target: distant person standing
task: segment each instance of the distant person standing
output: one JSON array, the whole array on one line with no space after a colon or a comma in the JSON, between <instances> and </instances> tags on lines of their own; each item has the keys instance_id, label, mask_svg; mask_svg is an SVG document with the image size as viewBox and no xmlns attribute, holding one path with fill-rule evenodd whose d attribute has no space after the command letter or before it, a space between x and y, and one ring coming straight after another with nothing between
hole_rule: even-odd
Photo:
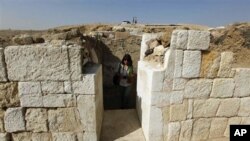
<instances>
[{"instance_id":1,"label":"distant person standing","mask_svg":"<svg viewBox=\"0 0 250 141\"><path fill-rule=\"evenodd\" d=\"M121 109L128 108L129 104L129 100L132 88L133 81L134 77L132 61L131 56L129 54L125 54L122 59L121 63L119 64L118 71L120 76L119 89L121 96Z\"/></svg>"}]
</instances>

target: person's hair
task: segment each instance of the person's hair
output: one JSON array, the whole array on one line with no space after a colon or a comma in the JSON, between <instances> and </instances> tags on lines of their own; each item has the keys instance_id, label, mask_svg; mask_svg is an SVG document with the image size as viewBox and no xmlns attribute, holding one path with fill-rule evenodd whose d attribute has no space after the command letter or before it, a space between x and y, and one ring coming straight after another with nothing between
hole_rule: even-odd
<instances>
[{"instance_id":1,"label":"person's hair","mask_svg":"<svg viewBox=\"0 0 250 141\"><path fill-rule=\"evenodd\" d=\"M124 60L127 60L127 64L128 66L132 66L133 63L130 55L126 53L123 57L121 62L124 66L125 65L124 62Z\"/></svg>"}]
</instances>

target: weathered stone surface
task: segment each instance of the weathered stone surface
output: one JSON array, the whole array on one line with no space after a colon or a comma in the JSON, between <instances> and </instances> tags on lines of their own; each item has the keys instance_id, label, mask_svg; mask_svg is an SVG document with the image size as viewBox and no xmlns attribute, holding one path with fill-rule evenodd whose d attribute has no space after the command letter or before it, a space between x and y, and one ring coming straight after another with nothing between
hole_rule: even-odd
<instances>
[{"instance_id":1,"label":"weathered stone surface","mask_svg":"<svg viewBox=\"0 0 250 141\"><path fill-rule=\"evenodd\" d=\"M217 116L232 117L237 115L238 114L238 110L240 106L240 99L238 98L233 98L229 99L221 100L221 103L217 112L217 113L216 117ZM229 107L231 108L228 108Z\"/></svg>"},{"instance_id":2,"label":"weathered stone surface","mask_svg":"<svg viewBox=\"0 0 250 141\"><path fill-rule=\"evenodd\" d=\"M178 141L179 139L180 132L181 128L181 126L180 122L170 122L168 125L168 135L167 140L172 141Z\"/></svg>"},{"instance_id":3,"label":"weathered stone surface","mask_svg":"<svg viewBox=\"0 0 250 141\"><path fill-rule=\"evenodd\" d=\"M189 30L188 33L188 38L187 49L191 50L195 49L200 50L207 50L209 48L210 38L210 32L206 31L201 31Z\"/></svg>"},{"instance_id":4,"label":"weathered stone surface","mask_svg":"<svg viewBox=\"0 0 250 141\"><path fill-rule=\"evenodd\" d=\"M30 132L22 132L20 133L13 133L12 135L13 141L32 141L32 133Z\"/></svg>"},{"instance_id":5,"label":"weathered stone surface","mask_svg":"<svg viewBox=\"0 0 250 141\"><path fill-rule=\"evenodd\" d=\"M170 121L181 121L186 120L187 116L188 105L188 101L186 100L182 103L184 104L179 104L171 105L170 108Z\"/></svg>"},{"instance_id":6,"label":"weathered stone surface","mask_svg":"<svg viewBox=\"0 0 250 141\"><path fill-rule=\"evenodd\" d=\"M192 138L191 140L199 141L202 140L207 140L209 136L209 132L211 121L211 119L204 118L200 118L200 119L195 120L193 125Z\"/></svg>"},{"instance_id":7,"label":"weathered stone surface","mask_svg":"<svg viewBox=\"0 0 250 141\"><path fill-rule=\"evenodd\" d=\"M65 81L64 84L64 92L67 93L72 93L72 91L71 82L69 81Z\"/></svg>"},{"instance_id":8,"label":"weathered stone surface","mask_svg":"<svg viewBox=\"0 0 250 141\"><path fill-rule=\"evenodd\" d=\"M179 49L183 49L183 50L187 48L188 36L188 31L186 30L178 30L176 44L176 48Z\"/></svg>"},{"instance_id":9,"label":"weathered stone surface","mask_svg":"<svg viewBox=\"0 0 250 141\"><path fill-rule=\"evenodd\" d=\"M193 108L194 110L193 106L194 100L193 99L189 99L188 102L188 108L187 119L192 119L193 117Z\"/></svg>"},{"instance_id":10,"label":"weathered stone surface","mask_svg":"<svg viewBox=\"0 0 250 141\"><path fill-rule=\"evenodd\" d=\"M250 86L249 88L250 80L250 69L236 69L235 80L235 87L234 96L239 97L243 97L250 96Z\"/></svg>"},{"instance_id":11,"label":"weathered stone surface","mask_svg":"<svg viewBox=\"0 0 250 141\"><path fill-rule=\"evenodd\" d=\"M233 55L233 53L231 52L223 52L222 54L221 52L221 57L220 66L218 74L219 77L229 77L231 73L232 69L232 65L234 60Z\"/></svg>"},{"instance_id":12,"label":"weathered stone surface","mask_svg":"<svg viewBox=\"0 0 250 141\"><path fill-rule=\"evenodd\" d=\"M157 56L163 56L166 50L166 47L165 49L163 45L158 45L160 46L155 47L152 55Z\"/></svg>"},{"instance_id":13,"label":"weathered stone surface","mask_svg":"<svg viewBox=\"0 0 250 141\"><path fill-rule=\"evenodd\" d=\"M13 82L9 83L0 83L0 107L16 107L20 105L20 101L18 95L18 88L17 83Z\"/></svg>"},{"instance_id":14,"label":"weathered stone surface","mask_svg":"<svg viewBox=\"0 0 250 141\"><path fill-rule=\"evenodd\" d=\"M185 78L194 78L199 77L201 64L201 52L199 51L184 51L184 57L183 61L182 76Z\"/></svg>"},{"instance_id":15,"label":"weathered stone surface","mask_svg":"<svg viewBox=\"0 0 250 141\"><path fill-rule=\"evenodd\" d=\"M154 140L159 141L163 140L162 133L163 135L163 123L162 110L160 108L153 106L151 107L150 108L150 114L151 114L149 118L149 140Z\"/></svg>"},{"instance_id":16,"label":"weathered stone surface","mask_svg":"<svg viewBox=\"0 0 250 141\"><path fill-rule=\"evenodd\" d=\"M83 138L83 133L76 133L70 132L67 132L63 133L52 133L52 141L85 141ZM88 141L87 139L86 141Z\"/></svg>"},{"instance_id":17,"label":"weathered stone surface","mask_svg":"<svg viewBox=\"0 0 250 141\"><path fill-rule=\"evenodd\" d=\"M213 117L215 116L219 106L220 102L220 100L216 99L210 99L206 100L194 100L193 111L193 117L197 118L198 117Z\"/></svg>"},{"instance_id":18,"label":"weathered stone surface","mask_svg":"<svg viewBox=\"0 0 250 141\"><path fill-rule=\"evenodd\" d=\"M148 94L147 92L145 97L144 95L144 102L153 106L162 107L170 105L170 103L171 95L166 93L167 92L153 92L151 93L151 97L148 95L150 95L149 91Z\"/></svg>"},{"instance_id":19,"label":"weathered stone surface","mask_svg":"<svg viewBox=\"0 0 250 141\"><path fill-rule=\"evenodd\" d=\"M26 124L26 129L27 131L38 132L44 132L48 131L47 126L47 119L48 115L47 114L47 110L45 109L27 109L26 112L25 116Z\"/></svg>"},{"instance_id":20,"label":"weathered stone surface","mask_svg":"<svg viewBox=\"0 0 250 141\"><path fill-rule=\"evenodd\" d=\"M163 121L164 125L167 125L169 123L170 119L170 106L165 106L167 107L163 107L162 111L163 115Z\"/></svg>"},{"instance_id":21,"label":"weathered stone surface","mask_svg":"<svg viewBox=\"0 0 250 141\"><path fill-rule=\"evenodd\" d=\"M72 107L76 106L76 99L75 95L69 94L51 94L43 96L43 107Z\"/></svg>"},{"instance_id":22,"label":"weathered stone surface","mask_svg":"<svg viewBox=\"0 0 250 141\"><path fill-rule=\"evenodd\" d=\"M232 97L233 95L234 90L235 86L234 80L230 78L229 79L225 79L224 78L220 79L214 79L213 86L212 90L211 97L220 98Z\"/></svg>"},{"instance_id":23,"label":"weathered stone surface","mask_svg":"<svg viewBox=\"0 0 250 141\"><path fill-rule=\"evenodd\" d=\"M0 133L0 141L10 141L10 138L8 133Z\"/></svg>"},{"instance_id":24,"label":"weathered stone surface","mask_svg":"<svg viewBox=\"0 0 250 141\"><path fill-rule=\"evenodd\" d=\"M226 129L228 123L228 119L226 118L216 118L212 119L210 130L209 138L215 138L224 137L224 135L223 135Z\"/></svg>"},{"instance_id":25,"label":"weathered stone surface","mask_svg":"<svg viewBox=\"0 0 250 141\"><path fill-rule=\"evenodd\" d=\"M226 129L224 133L224 136L229 137L230 133L230 125L236 124L240 124L241 122L241 117L233 117L228 119L228 124Z\"/></svg>"},{"instance_id":26,"label":"weathered stone surface","mask_svg":"<svg viewBox=\"0 0 250 141\"><path fill-rule=\"evenodd\" d=\"M78 110L75 108L59 108L55 110L49 110L48 113L48 119L49 125L48 123L49 129L50 131L55 132L72 132L83 131L83 126L80 120L80 116Z\"/></svg>"},{"instance_id":27,"label":"weathered stone surface","mask_svg":"<svg viewBox=\"0 0 250 141\"><path fill-rule=\"evenodd\" d=\"M24 131L25 129L25 124L24 113L24 109L22 108L8 108L6 112L5 111L4 121L5 125L5 129L7 132L11 132Z\"/></svg>"},{"instance_id":28,"label":"weathered stone surface","mask_svg":"<svg viewBox=\"0 0 250 141\"><path fill-rule=\"evenodd\" d=\"M149 49L151 49L155 48L155 47L160 45L160 44L157 39L151 39L153 40L149 40L149 41L145 43L148 45Z\"/></svg>"},{"instance_id":29,"label":"weathered stone surface","mask_svg":"<svg viewBox=\"0 0 250 141\"><path fill-rule=\"evenodd\" d=\"M183 102L184 96L184 92L182 91L172 91L170 94L170 104L182 104Z\"/></svg>"},{"instance_id":30,"label":"weathered stone surface","mask_svg":"<svg viewBox=\"0 0 250 141\"><path fill-rule=\"evenodd\" d=\"M7 66L8 74L8 78L13 81L17 81L42 80L69 80L70 75L70 71L68 65L69 62L68 57L67 49L66 48L52 47L47 47L43 44L39 44L41 45L31 46L10 46L6 48L5 49L5 59Z\"/></svg>"},{"instance_id":31,"label":"weathered stone surface","mask_svg":"<svg viewBox=\"0 0 250 141\"><path fill-rule=\"evenodd\" d=\"M186 84L188 81L187 79L181 78L176 78L175 80L174 78L173 85L173 90L183 90L184 89Z\"/></svg>"},{"instance_id":32,"label":"weathered stone surface","mask_svg":"<svg viewBox=\"0 0 250 141\"><path fill-rule=\"evenodd\" d=\"M95 75L87 75L83 76L83 81L76 81L72 82L72 84L73 90L75 94L95 94Z\"/></svg>"},{"instance_id":33,"label":"weathered stone surface","mask_svg":"<svg viewBox=\"0 0 250 141\"><path fill-rule=\"evenodd\" d=\"M68 48L69 57L70 63L70 76L71 80L81 80L82 78L82 56L83 48L79 47L70 47L72 48Z\"/></svg>"},{"instance_id":34,"label":"weathered stone surface","mask_svg":"<svg viewBox=\"0 0 250 141\"><path fill-rule=\"evenodd\" d=\"M52 141L52 137L51 133L32 133L32 138L31 136L32 140L33 141Z\"/></svg>"},{"instance_id":35,"label":"weathered stone surface","mask_svg":"<svg viewBox=\"0 0 250 141\"><path fill-rule=\"evenodd\" d=\"M4 120L3 122L5 111L0 108L0 133L6 132L4 130Z\"/></svg>"},{"instance_id":36,"label":"weathered stone surface","mask_svg":"<svg viewBox=\"0 0 250 141\"><path fill-rule=\"evenodd\" d=\"M42 93L45 94L57 94L64 93L64 91L63 82L59 82L47 81L43 81L45 82L41 82L42 89Z\"/></svg>"},{"instance_id":37,"label":"weathered stone surface","mask_svg":"<svg viewBox=\"0 0 250 141\"><path fill-rule=\"evenodd\" d=\"M77 107L80 114L81 121L84 126L84 130L87 131L97 131L96 126L97 128L96 106L95 96L91 95L79 95L77 98Z\"/></svg>"},{"instance_id":38,"label":"weathered stone surface","mask_svg":"<svg viewBox=\"0 0 250 141\"><path fill-rule=\"evenodd\" d=\"M245 125L243 124L248 125L250 124L250 117L242 117L241 124Z\"/></svg>"},{"instance_id":39,"label":"weathered stone surface","mask_svg":"<svg viewBox=\"0 0 250 141\"><path fill-rule=\"evenodd\" d=\"M176 48L177 46L177 41L178 31L180 30L174 30L172 33L171 38L170 47L172 48Z\"/></svg>"},{"instance_id":40,"label":"weathered stone surface","mask_svg":"<svg viewBox=\"0 0 250 141\"><path fill-rule=\"evenodd\" d=\"M210 94L212 87L212 80L206 79L195 79L188 81L185 88L184 93L185 91L184 98L208 98Z\"/></svg>"},{"instance_id":41,"label":"weathered stone surface","mask_svg":"<svg viewBox=\"0 0 250 141\"><path fill-rule=\"evenodd\" d=\"M19 94L20 96L30 94L37 95L41 95L41 86L40 82L19 82L18 85Z\"/></svg>"},{"instance_id":42,"label":"weathered stone surface","mask_svg":"<svg viewBox=\"0 0 250 141\"><path fill-rule=\"evenodd\" d=\"M177 78L181 77L182 76L182 72L183 58L183 51L181 50L176 50L175 53L175 64L174 77Z\"/></svg>"},{"instance_id":43,"label":"weathered stone surface","mask_svg":"<svg viewBox=\"0 0 250 141\"><path fill-rule=\"evenodd\" d=\"M43 97L39 95L35 95L29 94L27 95L22 95L20 98L22 108L23 107L43 107Z\"/></svg>"},{"instance_id":44,"label":"weathered stone surface","mask_svg":"<svg viewBox=\"0 0 250 141\"><path fill-rule=\"evenodd\" d=\"M191 140L191 136L193 124L193 120L185 120L187 121L182 121L181 124L181 129L180 134L179 141L187 141Z\"/></svg>"},{"instance_id":45,"label":"weathered stone surface","mask_svg":"<svg viewBox=\"0 0 250 141\"><path fill-rule=\"evenodd\" d=\"M238 116L250 116L250 107L249 109L250 105L250 98L248 97L246 98L241 98L240 107L238 114Z\"/></svg>"},{"instance_id":46,"label":"weathered stone surface","mask_svg":"<svg viewBox=\"0 0 250 141\"><path fill-rule=\"evenodd\" d=\"M4 52L3 48L0 48L0 82L4 82L7 81L6 73L6 69L4 61L4 55L3 50Z\"/></svg>"},{"instance_id":47,"label":"weathered stone surface","mask_svg":"<svg viewBox=\"0 0 250 141\"><path fill-rule=\"evenodd\" d=\"M95 132L85 132L83 135L83 140L78 140L81 141L98 141L98 140L97 136Z\"/></svg>"}]
</instances>

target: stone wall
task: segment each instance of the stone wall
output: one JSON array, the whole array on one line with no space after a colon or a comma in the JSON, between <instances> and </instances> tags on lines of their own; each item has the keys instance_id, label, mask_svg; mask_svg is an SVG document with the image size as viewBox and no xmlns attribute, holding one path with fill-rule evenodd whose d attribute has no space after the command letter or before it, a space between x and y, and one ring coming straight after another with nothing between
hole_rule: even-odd
<instances>
[{"instance_id":1,"label":"stone wall","mask_svg":"<svg viewBox=\"0 0 250 141\"><path fill-rule=\"evenodd\" d=\"M45 43L29 46L11 46L4 48L0 48L0 140L3 141L75 141L95 141L99 140L103 114L102 77L102 69L101 65L94 64L82 66L82 62L84 49L80 46L76 45L57 47Z\"/></svg>"},{"instance_id":2,"label":"stone wall","mask_svg":"<svg viewBox=\"0 0 250 141\"><path fill-rule=\"evenodd\" d=\"M191 140L195 141L200 140L218 140L225 141L229 140L229 124L250 124L250 112L249 108L250 98L250 68L233 68L231 67L234 60L232 52L224 52L217 56L208 54L213 52L209 49L210 37L210 33L206 31L182 30L175 30L172 35L170 48L165 52L164 65L161 67L154 66L148 62L143 61L143 56L148 47L145 43L149 40L155 38L159 35L144 34L142 41L141 56L138 67L137 92L137 108L142 125L143 131L147 141L173 141L178 140L182 141ZM209 59L210 65L208 67L208 59ZM206 56L211 56L210 59Z\"/></svg>"}]
</instances>

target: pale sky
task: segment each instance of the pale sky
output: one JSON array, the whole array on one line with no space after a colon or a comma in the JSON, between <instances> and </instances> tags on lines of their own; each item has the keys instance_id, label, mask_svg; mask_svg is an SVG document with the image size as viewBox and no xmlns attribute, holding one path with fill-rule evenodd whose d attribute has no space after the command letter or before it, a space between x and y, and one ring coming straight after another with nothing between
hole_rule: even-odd
<instances>
[{"instance_id":1,"label":"pale sky","mask_svg":"<svg viewBox=\"0 0 250 141\"><path fill-rule=\"evenodd\" d=\"M0 29L45 29L65 25L85 24L92 23L119 23L122 21L127 20L132 21L132 17L137 17L139 23L150 24L175 24L182 23L206 25L211 27L227 25L236 22L250 22L250 0L0 0Z\"/></svg>"}]
</instances>

